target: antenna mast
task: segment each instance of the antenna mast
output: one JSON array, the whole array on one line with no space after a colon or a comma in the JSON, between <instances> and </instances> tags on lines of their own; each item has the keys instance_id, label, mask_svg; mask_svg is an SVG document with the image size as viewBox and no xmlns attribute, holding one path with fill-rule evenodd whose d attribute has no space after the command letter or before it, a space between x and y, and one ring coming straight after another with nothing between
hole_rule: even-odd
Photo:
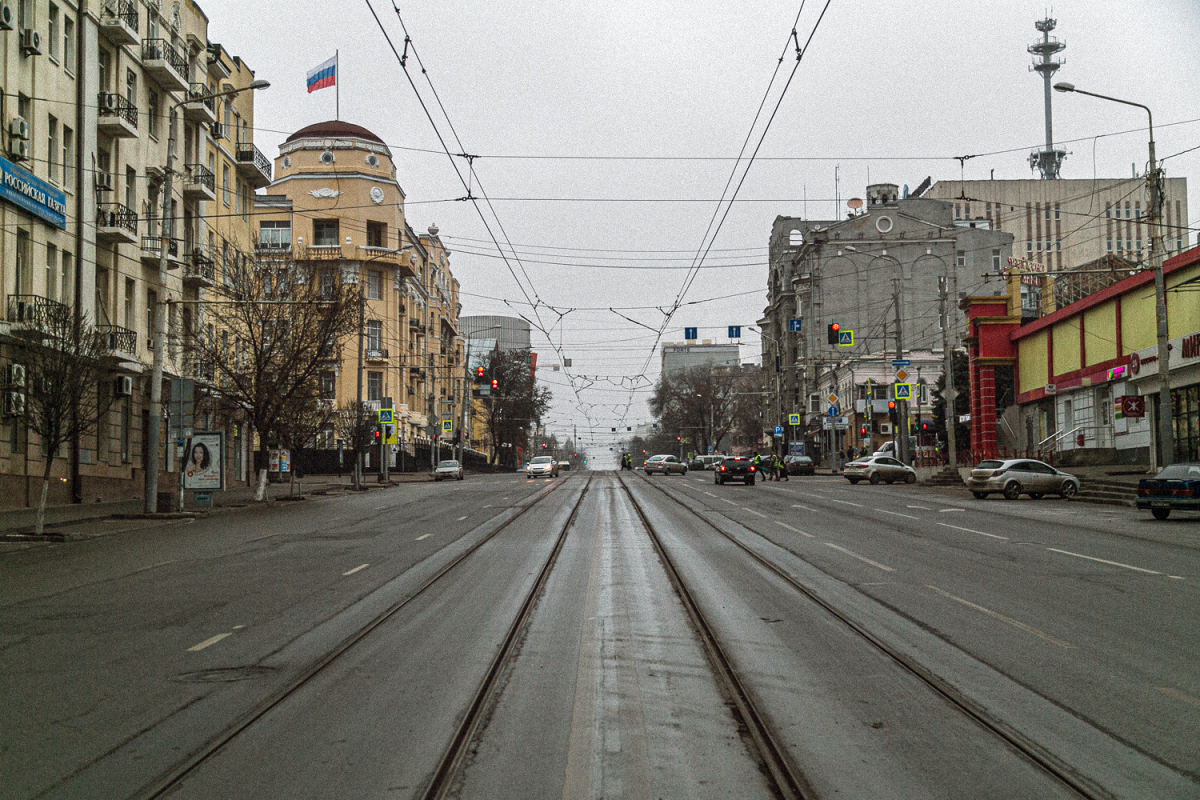
<instances>
[{"instance_id":1,"label":"antenna mast","mask_svg":"<svg viewBox=\"0 0 1200 800\"><path fill-rule=\"evenodd\" d=\"M1042 33L1042 40L1031 45L1026 49L1036 58L1030 69L1040 73L1044 81L1045 125L1046 145L1044 150L1031 153L1029 159L1031 168L1040 171L1042 179L1051 180L1059 178L1060 165L1067 152L1053 147L1052 120L1052 77L1065 61L1057 61L1053 58L1067 46L1048 34L1056 28L1056 20L1048 17L1035 23L1035 28Z\"/></svg>"}]
</instances>

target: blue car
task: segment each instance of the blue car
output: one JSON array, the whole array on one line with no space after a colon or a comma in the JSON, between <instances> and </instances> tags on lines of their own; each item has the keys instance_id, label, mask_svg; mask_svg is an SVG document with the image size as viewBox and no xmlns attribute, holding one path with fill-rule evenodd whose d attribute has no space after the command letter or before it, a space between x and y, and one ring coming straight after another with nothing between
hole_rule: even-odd
<instances>
[{"instance_id":1,"label":"blue car","mask_svg":"<svg viewBox=\"0 0 1200 800\"><path fill-rule=\"evenodd\" d=\"M1136 507L1140 509L1149 509L1156 520L1167 520L1172 510L1191 511L1200 511L1200 463L1190 462L1173 464L1166 467L1152 479L1142 479L1139 483L1137 492Z\"/></svg>"}]
</instances>

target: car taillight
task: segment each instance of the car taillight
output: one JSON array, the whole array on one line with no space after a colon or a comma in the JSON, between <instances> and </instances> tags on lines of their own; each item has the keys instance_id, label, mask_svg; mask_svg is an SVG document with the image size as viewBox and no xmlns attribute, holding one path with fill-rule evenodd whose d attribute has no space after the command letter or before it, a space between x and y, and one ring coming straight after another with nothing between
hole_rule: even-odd
<instances>
[{"instance_id":1,"label":"car taillight","mask_svg":"<svg viewBox=\"0 0 1200 800\"><path fill-rule=\"evenodd\" d=\"M1137 490L1138 497L1142 497L1151 495L1153 493L1149 487L1139 486Z\"/></svg>"},{"instance_id":2,"label":"car taillight","mask_svg":"<svg viewBox=\"0 0 1200 800\"><path fill-rule=\"evenodd\" d=\"M723 464L718 470L723 472L726 471L726 468Z\"/></svg>"},{"instance_id":3,"label":"car taillight","mask_svg":"<svg viewBox=\"0 0 1200 800\"><path fill-rule=\"evenodd\" d=\"M754 466L750 466L749 469L750 472L754 472L755 471L755 467Z\"/></svg>"}]
</instances>

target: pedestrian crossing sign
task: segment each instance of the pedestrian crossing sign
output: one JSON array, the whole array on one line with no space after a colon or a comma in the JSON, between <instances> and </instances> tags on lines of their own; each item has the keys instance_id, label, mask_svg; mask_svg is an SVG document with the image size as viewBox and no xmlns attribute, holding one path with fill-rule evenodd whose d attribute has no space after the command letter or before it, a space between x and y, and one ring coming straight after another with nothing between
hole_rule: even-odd
<instances>
[{"instance_id":1,"label":"pedestrian crossing sign","mask_svg":"<svg viewBox=\"0 0 1200 800\"><path fill-rule=\"evenodd\" d=\"M441 424L442 431L445 433L451 433L453 428L453 420L443 420Z\"/></svg>"},{"instance_id":2,"label":"pedestrian crossing sign","mask_svg":"<svg viewBox=\"0 0 1200 800\"><path fill-rule=\"evenodd\" d=\"M788 419L789 421L789 425L796 426L801 424L800 418L800 414L794 413L789 415Z\"/></svg>"},{"instance_id":3,"label":"pedestrian crossing sign","mask_svg":"<svg viewBox=\"0 0 1200 800\"><path fill-rule=\"evenodd\" d=\"M841 347L854 346L854 330L838 330L838 346Z\"/></svg>"},{"instance_id":4,"label":"pedestrian crossing sign","mask_svg":"<svg viewBox=\"0 0 1200 800\"><path fill-rule=\"evenodd\" d=\"M378 423L382 425L385 424L392 424L394 421L394 409L388 408L381 408L378 412Z\"/></svg>"},{"instance_id":5,"label":"pedestrian crossing sign","mask_svg":"<svg viewBox=\"0 0 1200 800\"><path fill-rule=\"evenodd\" d=\"M912 384L908 383L896 383L894 386L894 397L898 400L912 400Z\"/></svg>"}]
</instances>

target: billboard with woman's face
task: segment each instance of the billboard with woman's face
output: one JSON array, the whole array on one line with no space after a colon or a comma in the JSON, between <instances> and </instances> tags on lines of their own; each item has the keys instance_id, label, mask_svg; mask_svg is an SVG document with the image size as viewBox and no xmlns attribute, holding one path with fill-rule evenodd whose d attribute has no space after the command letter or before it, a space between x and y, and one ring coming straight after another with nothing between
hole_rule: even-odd
<instances>
[{"instance_id":1,"label":"billboard with woman's face","mask_svg":"<svg viewBox=\"0 0 1200 800\"><path fill-rule=\"evenodd\" d=\"M223 482L223 432L197 432L191 438L184 457L183 468L184 489L200 491L220 491L224 489Z\"/></svg>"}]
</instances>

